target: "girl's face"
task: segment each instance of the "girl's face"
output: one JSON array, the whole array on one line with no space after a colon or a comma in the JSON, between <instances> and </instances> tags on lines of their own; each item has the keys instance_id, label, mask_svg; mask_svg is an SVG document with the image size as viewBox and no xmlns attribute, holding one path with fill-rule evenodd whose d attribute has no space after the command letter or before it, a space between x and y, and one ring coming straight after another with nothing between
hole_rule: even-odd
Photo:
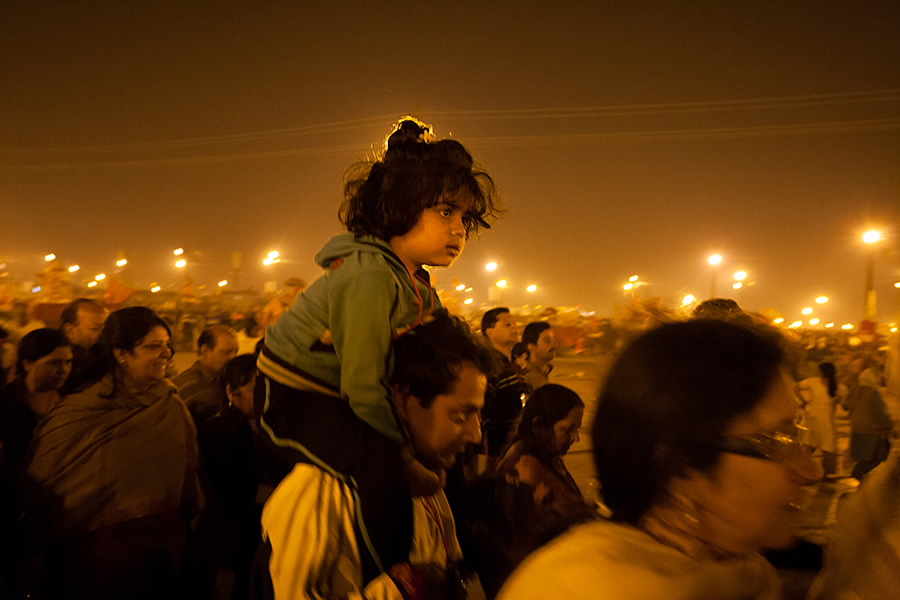
<instances>
[{"instance_id":1,"label":"girl's face","mask_svg":"<svg viewBox=\"0 0 900 600\"><path fill-rule=\"evenodd\" d=\"M770 451L769 458L724 451L712 472L690 476L691 497L698 506L702 537L717 546L734 553L745 554L765 548L784 548L794 541L794 529L804 497L802 486L821 476L821 471L799 444L788 441L795 431L794 423L796 408L791 386L785 374L776 380L769 391L751 412L733 421L726 434L737 444L762 440L767 443L758 447ZM781 432L785 435L779 443L771 443L772 435Z\"/></svg>"},{"instance_id":2,"label":"girl's face","mask_svg":"<svg viewBox=\"0 0 900 600\"><path fill-rule=\"evenodd\" d=\"M584 406L576 406L570 411L566 417L557 422L553 425L554 447L557 456L562 456L566 454L572 445L580 440L579 433L584 414Z\"/></svg>"},{"instance_id":3,"label":"girl's face","mask_svg":"<svg viewBox=\"0 0 900 600\"><path fill-rule=\"evenodd\" d=\"M453 198L441 197L435 205L424 210L411 230L405 234L391 238L388 242L391 248L412 272L425 265L432 266L449 266L464 250L466 238L466 229L462 221L468 207L464 203L456 202Z\"/></svg>"}]
</instances>

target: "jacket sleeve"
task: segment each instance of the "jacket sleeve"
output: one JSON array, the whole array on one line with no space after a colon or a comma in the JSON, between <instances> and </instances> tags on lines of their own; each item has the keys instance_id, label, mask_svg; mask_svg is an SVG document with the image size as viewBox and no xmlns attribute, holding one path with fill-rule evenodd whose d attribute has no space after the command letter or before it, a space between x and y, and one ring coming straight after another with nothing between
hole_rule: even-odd
<instances>
[{"instance_id":1,"label":"jacket sleeve","mask_svg":"<svg viewBox=\"0 0 900 600\"><path fill-rule=\"evenodd\" d=\"M389 388L387 383L392 337L391 314L398 296L397 285L392 274L387 268L359 270L351 276L336 277L329 288L330 324L334 346L340 365L340 391L358 417L399 445L404 445L404 440L389 400Z\"/></svg>"}]
</instances>

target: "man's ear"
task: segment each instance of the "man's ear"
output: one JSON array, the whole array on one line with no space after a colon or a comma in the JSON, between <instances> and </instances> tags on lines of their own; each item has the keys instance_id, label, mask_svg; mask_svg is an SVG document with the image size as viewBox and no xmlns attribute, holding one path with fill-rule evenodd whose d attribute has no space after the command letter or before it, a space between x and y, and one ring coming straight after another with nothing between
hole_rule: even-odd
<instances>
[{"instance_id":1,"label":"man's ear","mask_svg":"<svg viewBox=\"0 0 900 600\"><path fill-rule=\"evenodd\" d=\"M408 421L409 415L408 408L410 402L415 400L410 392L408 386L395 383L391 385L392 393L392 397L394 405L399 415L406 421Z\"/></svg>"}]
</instances>

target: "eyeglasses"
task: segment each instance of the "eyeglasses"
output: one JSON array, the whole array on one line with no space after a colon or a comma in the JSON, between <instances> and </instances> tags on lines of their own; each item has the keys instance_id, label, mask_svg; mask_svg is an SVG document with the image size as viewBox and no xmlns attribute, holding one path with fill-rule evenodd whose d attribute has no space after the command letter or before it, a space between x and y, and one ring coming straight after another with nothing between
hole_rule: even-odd
<instances>
[{"instance_id":1,"label":"eyeglasses","mask_svg":"<svg viewBox=\"0 0 900 600\"><path fill-rule=\"evenodd\" d=\"M793 426L783 431L764 432L750 436L740 436L726 437L721 447L723 452L778 462L784 462L798 456L805 452L801 443L800 437L807 429L798 425Z\"/></svg>"},{"instance_id":2,"label":"eyeglasses","mask_svg":"<svg viewBox=\"0 0 900 600\"><path fill-rule=\"evenodd\" d=\"M145 350L153 354L159 354L166 350L170 359L175 353L174 348L167 342L158 341L156 342L147 343L136 346L136 350Z\"/></svg>"}]
</instances>

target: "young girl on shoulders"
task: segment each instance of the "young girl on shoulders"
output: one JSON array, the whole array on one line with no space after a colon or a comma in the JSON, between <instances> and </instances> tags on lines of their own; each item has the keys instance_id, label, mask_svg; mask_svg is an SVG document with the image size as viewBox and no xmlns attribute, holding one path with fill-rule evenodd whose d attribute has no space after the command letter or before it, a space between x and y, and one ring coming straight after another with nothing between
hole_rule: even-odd
<instances>
[{"instance_id":1,"label":"young girl on shoulders","mask_svg":"<svg viewBox=\"0 0 900 600\"><path fill-rule=\"evenodd\" d=\"M441 468L419 463L394 415L386 382L392 369L391 342L428 318L441 305L424 266L448 267L462 252L470 234L489 225L499 212L492 177L476 167L469 152L455 140L434 141L430 127L407 116L388 138L385 154L374 162L357 165L348 172L340 215L349 232L332 238L315 258L325 271L267 331L258 362L264 385L257 385L261 429L291 462L311 462L347 482L357 499L357 527L368 548L360 551L367 580L408 557L412 525L410 496L435 493L444 482Z\"/></svg>"}]
</instances>

